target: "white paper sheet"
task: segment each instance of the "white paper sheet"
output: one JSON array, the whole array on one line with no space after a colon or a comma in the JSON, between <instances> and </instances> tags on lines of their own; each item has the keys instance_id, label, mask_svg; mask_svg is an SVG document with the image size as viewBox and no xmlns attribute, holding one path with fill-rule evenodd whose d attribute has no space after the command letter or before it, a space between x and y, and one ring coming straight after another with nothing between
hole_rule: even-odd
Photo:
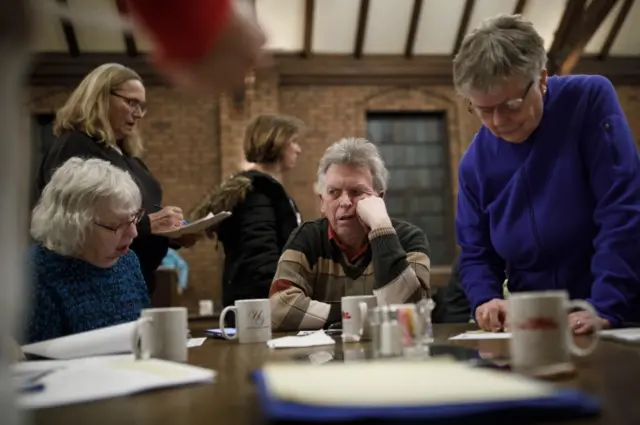
<instances>
[{"instance_id":1,"label":"white paper sheet","mask_svg":"<svg viewBox=\"0 0 640 425\"><path fill-rule=\"evenodd\" d=\"M205 341L206 339L206 337L201 337L203 338L192 338L188 340L187 345L188 348L192 348L201 346Z\"/></svg>"},{"instance_id":2,"label":"white paper sheet","mask_svg":"<svg viewBox=\"0 0 640 425\"><path fill-rule=\"evenodd\" d=\"M318 346L329 345L335 345L335 340L324 333L323 329L315 332L301 336L290 336L278 338L267 341L267 345L271 348L294 348Z\"/></svg>"},{"instance_id":3,"label":"white paper sheet","mask_svg":"<svg viewBox=\"0 0 640 425\"><path fill-rule=\"evenodd\" d=\"M103 328L22 346L23 352L51 359L65 360L85 357L132 353L132 339L135 322L129 322L124 324ZM203 344L205 338L192 338L187 343L187 347L196 347Z\"/></svg>"},{"instance_id":4,"label":"white paper sheet","mask_svg":"<svg viewBox=\"0 0 640 425\"><path fill-rule=\"evenodd\" d=\"M476 340L499 339L511 339L511 333L507 332L495 332L473 331L469 331L449 338L449 340Z\"/></svg>"},{"instance_id":5,"label":"white paper sheet","mask_svg":"<svg viewBox=\"0 0 640 425\"><path fill-rule=\"evenodd\" d=\"M154 359L136 361L130 356L107 357L59 362L61 367L37 381L45 386L41 392L23 393L18 395L18 404L24 408L42 408L90 401L133 394L152 389L196 383L212 382L215 376L215 371L183 364Z\"/></svg>"},{"instance_id":6,"label":"white paper sheet","mask_svg":"<svg viewBox=\"0 0 640 425\"><path fill-rule=\"evenodd\" d=\"M52 359L68 359L113 354L132 353L132 338L135 325L135 321L122 324L118 325L39 342L22 346L23 352Z\"/></svg>"},{"instance_id":7,"label":"white paper sheet","mask_svg":"<svg viewBox=\"0 0 640 425\"><path fill-rule=\"evenodd\" d=\"M627 342L640 342L640 328L625 328L621 329L613 329L601 330L599 333L602 338L610 339L615 340Z\"/></svg>"}]
</instances>

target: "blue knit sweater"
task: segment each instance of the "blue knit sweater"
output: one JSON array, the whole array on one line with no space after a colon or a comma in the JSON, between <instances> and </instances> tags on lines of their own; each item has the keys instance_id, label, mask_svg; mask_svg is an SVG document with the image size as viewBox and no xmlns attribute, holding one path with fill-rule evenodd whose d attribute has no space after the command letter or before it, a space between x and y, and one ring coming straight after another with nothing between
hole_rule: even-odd
<instances>
[{"instance_id":1,"label":"blue knit sweater","mask_svg":"<svg viewBox=\"0 0 640 425\"><path fill-rule=\"evenodd\" d=\"M34 280L32 289L31 315L28 328L27 343L32 343L132 321L138 319L141 309L149 306L150 301L137 256L131 251L120 258L115 265L109 268L98 268L85 261L57 254L38 244L29 248L29 261Z\"/></svg>"}]
</instances>

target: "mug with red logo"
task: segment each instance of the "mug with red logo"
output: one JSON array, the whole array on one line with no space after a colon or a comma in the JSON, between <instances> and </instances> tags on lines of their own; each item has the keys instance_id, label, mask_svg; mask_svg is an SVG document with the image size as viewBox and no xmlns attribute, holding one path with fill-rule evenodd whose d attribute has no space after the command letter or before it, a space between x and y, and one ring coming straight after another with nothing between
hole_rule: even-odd
<instances>
[{"instance_id":1,"label":"mug with red logo","mask_svg":"<svg viewBox=\"0 0 640 425\"><path fill-rule=\"evenodd\" d=\"M345 296L341 298L342 320L342 329L343 327L342 337L344 342L358 342L362 340L366 340L371 339L371 333L369 321L367 319L369 310L377 307L377 298L373 295L358 295L356 296Z\"/></svg>"},{"instance_id":2,"label":"mug with red logo","mask_svg":"<svg viewBox=\"0 0 640 425\"><path fill-rule=\"evenodd\" d=\"M511 333L510 348L511 366L514 370L533 375L554 375L574 372L574 367L571 359L571 355L582 357L591 354L598 344L598 331L594 332L590 345L586 347L580 347L574 342L573 334L568 321L568 315L573 308L583 310L597 318L597 313L591 304L583 300L569 300L567 291L557 290L552 291L524 292L510 294L508 301L508 328Z\"/></svg>"}]
</instances>

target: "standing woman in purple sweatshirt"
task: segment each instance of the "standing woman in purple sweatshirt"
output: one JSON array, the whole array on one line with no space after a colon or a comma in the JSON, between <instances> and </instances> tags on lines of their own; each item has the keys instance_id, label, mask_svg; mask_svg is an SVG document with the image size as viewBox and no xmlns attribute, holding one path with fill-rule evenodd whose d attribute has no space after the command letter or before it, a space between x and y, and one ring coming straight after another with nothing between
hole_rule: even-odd
<instances>
[{"instance_id":1,"label":"standing woman in purple sweatshirt","mask_svg":"<svg viewBox=\"0 0 640 425\"><path fill-rule=\"evenodd\" d=\"M594 306L599 315L597 322L583 311L571 312L568 320L575 334L589 333L599 328L617 327L640 320L640 160L630 129L610 80L596 75L547 76L546 53L542 39L529 22L516 15L492 18L466 36L454 61L454 83L459 93L469 100L469 111L477 116L483 124L461 161L459 169L459 190L456 223L458 243L461 247L460 268L461 280L476 320L482 329L496 331L503 329L507 312L502 289L503 281L507 278L510 292L563 289L573 298L585 299Z\"/></svg>"}]
</instances>

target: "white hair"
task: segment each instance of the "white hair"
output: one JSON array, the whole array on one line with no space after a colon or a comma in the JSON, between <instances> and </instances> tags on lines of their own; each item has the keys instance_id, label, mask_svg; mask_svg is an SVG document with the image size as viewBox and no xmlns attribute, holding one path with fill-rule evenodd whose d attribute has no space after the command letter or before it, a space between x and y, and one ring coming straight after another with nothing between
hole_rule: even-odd
<instances>
[{"instance_id":1,"label":"white hair","mask_svg":"<svg viewBox=\"0 0 640 425\"><path fill-rule=\"evenodd\" d=\"M466 96L472 90L488 92L502 84L508 77L517 76L537 82L547 63L547 54L542 37L538 33L531 22L525 20L519 15L500 15L486 20L477 28L465 36L453 63L454 85L459 93Z\"/></svg>"},{"instance_id":2,"label":"white hair","mask_svg":"<svg viewBox=\"0 0 640 425\"><path fill-rule=\"evenodd\" d=\"M120 169L106 161L98 159L85 159L74 157L68 160L53 173L50 181L44 189L41 198L33 211L31 223L31 234L35 241L39 242L49 249L62 255L73 255L81 251L90 228L95 221L100 210L106 207L112 208L118 212L127 212L137 210L141 205L141 195L138 187L128 172Z\"/></svg>"},{"instance_id":3,"label":"white hair","mask_svg":"<svg viewBox=\"0 0 640 425\"><path fill-rule=\"evenodd\" d=\"M324 188L324 178L327 171L331 165L336 165L341 164L364 167L368 168L371 172L373 183L373 189L377 191L386 191L389 177L389 173L377 148L373 143L363 138L350 138L344 138L334 143L327 148L323 156L320 160L317 175L317 182L314 189L320 194Z\"/></svg>"}]
</instances>

